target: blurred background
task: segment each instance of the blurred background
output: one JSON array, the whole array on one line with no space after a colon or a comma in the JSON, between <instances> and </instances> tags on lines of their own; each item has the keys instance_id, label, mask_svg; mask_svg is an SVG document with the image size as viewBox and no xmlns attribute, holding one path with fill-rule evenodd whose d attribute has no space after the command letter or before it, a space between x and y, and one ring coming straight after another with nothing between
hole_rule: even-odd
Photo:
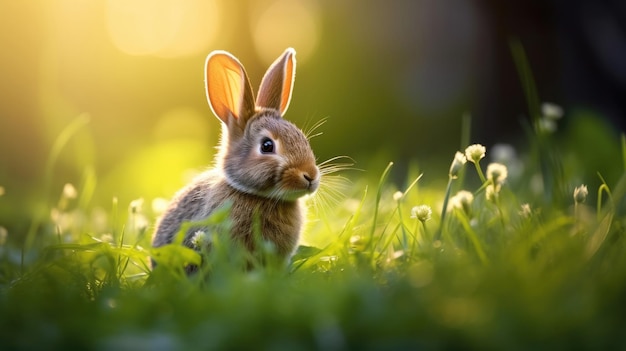
<instances>
[{"instance_id":1,"label":"blurred background","mask_svg":"<svg viewBox=\"0 0 626 351\"><path fill-rule=\"evenodd\" d=\"M37 199L55 198L66 182L93 189L90 205L108 207L115 196L122 205L136 198L170 197L191 176L211 163L221 126L208 107L204 93L203 68L206 55L215 48L230 51L243 62L255 88L269 64L288 46L296 48L298 64L294 95L286 117L303 128L325 118L329 119L320 129L324 134L311 140L320 161L340 154L352 157L359 167L378 176L388 161L395 161L400 175L413 165L428 165L427 177L445 179L450 160L460 145L462 115L472 114L471 142L522 144L525 138L522 126L529 110L510 49L511 39L519 42L525 50L540 99L561 105L567 113L559 125L559 133L591 123L614 139L624 127L626 73L625 6L622 1L566 1L412 0L381 1L247 0L91 0L2 1L0 5L0 184L4 193L2 217L26 216ZM45 165L68 124L79 125L47 170ZM586 140L581 133L571 144L593 150L608 141Z\"/></svg>"}]
</instances>

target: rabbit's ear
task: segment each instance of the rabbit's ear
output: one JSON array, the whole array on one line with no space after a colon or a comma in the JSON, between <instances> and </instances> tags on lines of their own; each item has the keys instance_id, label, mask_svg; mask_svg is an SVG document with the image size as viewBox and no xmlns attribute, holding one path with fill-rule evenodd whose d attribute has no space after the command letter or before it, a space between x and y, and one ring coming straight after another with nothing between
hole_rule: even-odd
<instances>
[{"instance_id":1,"label":"rabbit's ear","mask_svg":"<svg viewBox=\"0 0 626 351\"><path fill-rule=\"evenodd\" d=\"M296 67L295 52L294 48L288 48L270 67L263 78L261 84L257 97L257 105L261 107L273 108L281 112L281 116L287 109L291 98L295 76L295 69Z\"/></svg>"},{"instance_id":2,"label":"rabbit's ear","mask_svg":"<svg viewBox=\"0 0 626 351\"><path fill-rule=\"evenodd\" d=\"M215 115L226 124L230 126L229 119L234 118L241 123L245 121L254 114L255 108L254 98L248 77L242 64L233 56L229 53L224 51L215 51L207 56L205 67L206 87L207 99L212 110Z\"/></svg>"}]
</instances>

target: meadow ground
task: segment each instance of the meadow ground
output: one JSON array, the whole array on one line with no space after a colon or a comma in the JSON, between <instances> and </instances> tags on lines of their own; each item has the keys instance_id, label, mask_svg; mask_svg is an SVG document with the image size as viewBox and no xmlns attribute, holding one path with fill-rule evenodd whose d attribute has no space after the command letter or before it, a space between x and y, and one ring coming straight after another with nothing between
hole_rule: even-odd
<instances>
[{"instance_id":1,"label":"meadow ground","mask_svg":"<svg viewBox=\"0 0 626 351\"><path fill-rule=\"evenodd\" d=\"M598 156L616 176L606 183L602 173L595 175L594 185L582 183L583 175L598 172L569 150L558 147L551 132L537 129L525 153L514 156L507 147L486 149L474 144L453 157L449 175L428 175L428 167L408 173L405 187L390 180L391 164L373 177L352 171L349 182L328 178L330 186L314 199L303 244L287 267L272 261L272 246L262 244L263 252L253 257L233 246L221 236L204 233L214 249L204 255L203 271L188 278L181 269L185 263L200 261L200 254L175 244L156 250L150 248L151 227L163 202L150 199L123 204L114 199L109 210L94 210L81 195L90 185L66 186L44 211L45 216L31 218L30 230L13 234L5 222L0 229L0 336L3 350L53 349L76 350L269 349L273 350L414 349L621 349L626 347L626 305L626 242L625 235L626 143L623 137L612 146L619 159ZM150 255L158 256L159 265L152 271L148 264ZM218 223L228 217L224 210L208 220ZM245 271L246 262L253 262L253 269Z\"/></svg>"}]
</instances>

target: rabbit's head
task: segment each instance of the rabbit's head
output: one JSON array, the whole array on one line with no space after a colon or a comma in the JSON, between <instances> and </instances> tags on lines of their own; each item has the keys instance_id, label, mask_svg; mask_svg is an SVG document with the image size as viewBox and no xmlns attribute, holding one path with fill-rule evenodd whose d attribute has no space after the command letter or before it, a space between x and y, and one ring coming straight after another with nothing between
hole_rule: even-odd
<instances>
[{"instance_id":1,"label":"rabbit's head","mask_svg":"<svg viewBox=\"0 0 626 351\"><path fill-rule=\"evenodd\" d=\"M242 64L232 55L223 51L212 52L207 58L205 69L207 98L212 111L223 123L222 139L216 165L223 171L228 183L237 190L254 195L284 200L293 201L302 196L315 192L319 185L320 173L308 140L301 130L282 117L290 102L295 75L295 51L290 47L270 66L262 80L256 100L254 97L248 77Z\"/></svg>"}]
</instances>

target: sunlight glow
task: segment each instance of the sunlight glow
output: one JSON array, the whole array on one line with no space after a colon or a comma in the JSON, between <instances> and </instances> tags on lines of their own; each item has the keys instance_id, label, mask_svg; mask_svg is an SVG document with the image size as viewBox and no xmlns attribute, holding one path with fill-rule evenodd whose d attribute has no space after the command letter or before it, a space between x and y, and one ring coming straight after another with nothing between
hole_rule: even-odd
<instances>
[{"instance_id":1,"label":"sunlight glow","mask_svg":"<svg viewBox=\"0 0 626 351\"><path fill-rule=\"evenodd\" d=\"M219 25L219 17L218 8L214 0L161 0L157 1L145 0L108 0L106 6L106 23L109 35L115 46L120 50L131 55L152 55L168 57L175 57L193 54L207 49L216 36Z\"/></svg>"},{"instance_id":2,"label":"sunlight glow","mask_svg":"<svg viewBox=\"0 0 626 351\"><path fill-rule=\"evenodd\" d=\"M300 1L278 0L269 4L265 3L265 8L251 6L252 34L256 49L263 61L268 64L274 61L278 55L287 47L294 47L297 52L297 59L300 63L305 60L313 53L317 46L320 28L319 22L320 12L318 5L313 1ZM258 12L262 14L257 17Z\"/></svg>"},{"instance_id":3,"label":"sunlight glow","mask_svg":"<svg viewBox=\"0 0 626 351\"><path fill-rule=\"evenodd\" d=\"M153 136L155 141L162 141L176 139L187 139L194 140L205 143L211 139L210 132L212 126L217 125L217 121L213 122L209 111L200 112L190 107L178 107L165 112L158 120L153 129ZM208 142L218 142L216 140Z\"/></svg>"}]
</instances>

